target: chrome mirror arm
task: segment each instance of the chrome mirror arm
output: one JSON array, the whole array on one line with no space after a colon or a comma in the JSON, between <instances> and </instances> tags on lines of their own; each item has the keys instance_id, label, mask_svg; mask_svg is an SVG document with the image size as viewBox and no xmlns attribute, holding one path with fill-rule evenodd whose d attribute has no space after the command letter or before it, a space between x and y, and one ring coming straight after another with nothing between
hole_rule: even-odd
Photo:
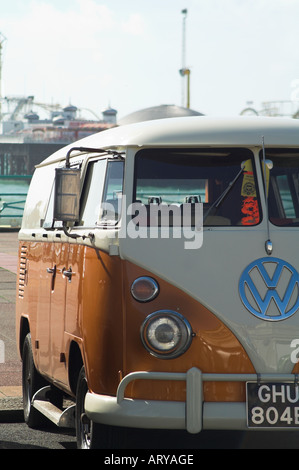
<instances>
[{"instance_id":1,"label":"chrome mirror arm","mask_svg":"<svg viewBox=\"0 0 299 470\"><path fill-rule=\"evenodd\" d=\"M267 182L267 176L266 172L267 166L265 150L265 143L264 136L262 136L263 161L264 185L264 190L265 202L266 210L267 232L267 239L265 243L265 248L266 252L269 256L272 255L273 251L273 244L271 241L270 236L270 232L269 211L268 199ZM269 164L269 169L271 169L270 166Z\"/></svg>"}]
</instances>

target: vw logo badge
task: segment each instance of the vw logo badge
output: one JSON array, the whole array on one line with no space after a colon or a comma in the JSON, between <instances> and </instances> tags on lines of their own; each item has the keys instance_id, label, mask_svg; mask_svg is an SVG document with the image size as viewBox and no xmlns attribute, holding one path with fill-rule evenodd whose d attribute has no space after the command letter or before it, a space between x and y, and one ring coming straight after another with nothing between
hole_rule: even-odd
<instances>
[{"instance_id":1,"label":"vw logo badge","mask_svg":"<svg viewBox=\"0 0 299 470\"><path fill-rule=\"evenodd\" d=\"M262 258L251 263L244 271L241 276L239 283L239 292L242 301L247 310L260 319L270 321L279 321L284 320L294 315L299 308L299 275L292 265L278 258Z\"/></svg>"}]
</instances>

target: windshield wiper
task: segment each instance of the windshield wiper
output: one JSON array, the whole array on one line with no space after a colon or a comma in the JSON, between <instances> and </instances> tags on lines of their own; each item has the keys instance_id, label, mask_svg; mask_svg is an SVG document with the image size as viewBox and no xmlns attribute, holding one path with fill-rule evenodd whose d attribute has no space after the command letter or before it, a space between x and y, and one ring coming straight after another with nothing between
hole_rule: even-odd
<instances>
[{"instance_id":1,"label":"windshield wiper","mask_svg":"<svg viewBox=\"0 0 299 470\"><path fill-rule=\"evenodd\" d=\"M203 219L203 226L208 217L214 209L218 209L218 208L222 202L234 186L243 172L245 167L245 162L241 162L241 168L237 175L235 177L228 185L226 188L211 206L208 210Z\"/></svg>"}]
</instances>

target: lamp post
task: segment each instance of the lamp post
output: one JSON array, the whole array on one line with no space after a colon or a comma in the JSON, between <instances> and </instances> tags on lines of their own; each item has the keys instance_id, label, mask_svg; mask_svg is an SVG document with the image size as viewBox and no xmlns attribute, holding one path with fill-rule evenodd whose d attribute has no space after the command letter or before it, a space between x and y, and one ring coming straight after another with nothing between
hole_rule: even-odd
<instances>
[{"instance_id":1,"label":"lamp post","mask_svg":"<svg viewBox=\"0 0 299 470\"><path fill-rule=\"evenodd\" d=\"M190 106L190 76L191 72L189 68L186 67L186 21L188 13L188 12L187 8L181 11L181 12L183 16L183 25L182 46L182 67L179 71L179 72L183 79L182 90L182 104L184 107L185 103L185 91L184 93L185 85L185 77L187 77L187 102L186 106L189 110Z\"/></svg>"},{"instance_id":2,"label":"lamp post","mask_svg":"<svg viewBox=\"0 0 299 470\"><path fill-rule=\"evenodd\" d=\"M187 77L187 99L186 106L189 110L190 108L190 76L191 72L190 69L186 68L182 69L180 69L180 73L182 77Z\"/></svg>"}]
</instances>

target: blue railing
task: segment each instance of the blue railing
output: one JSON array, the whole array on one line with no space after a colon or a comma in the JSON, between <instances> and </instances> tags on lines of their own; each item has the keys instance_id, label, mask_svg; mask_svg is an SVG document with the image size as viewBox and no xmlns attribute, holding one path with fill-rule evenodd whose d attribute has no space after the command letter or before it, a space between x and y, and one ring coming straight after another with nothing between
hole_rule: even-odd
<instances>
[{"instance_id":1,"label":"blue railing","mask_svg":"<svg viewBox=\"0 0 299 470\"><path fill-rule=\"evenodd\" d=\"M17 216L22 217L27 194L26 193L22 194L18 193L1 194L0 192L0 218L7 218ZM2 199L4 197L8 198L11 197L23 197L21 198L23 199L10 202L7 202ZM13 210L18 212L16 213L6 213ZM5 210L9 210L5 213L4 215Z\"/></svg>"},{"instance_id":2,"label":"blue railing","mask_svg":"<svg viewBox=\"0 0 299 470\"><path fill-rule=\"evenodd\" d=\"M29 176L0 176L0 229L4 227L9 228L20 228L28 189L31 177Z\"/></svg>"}]
</instances>

